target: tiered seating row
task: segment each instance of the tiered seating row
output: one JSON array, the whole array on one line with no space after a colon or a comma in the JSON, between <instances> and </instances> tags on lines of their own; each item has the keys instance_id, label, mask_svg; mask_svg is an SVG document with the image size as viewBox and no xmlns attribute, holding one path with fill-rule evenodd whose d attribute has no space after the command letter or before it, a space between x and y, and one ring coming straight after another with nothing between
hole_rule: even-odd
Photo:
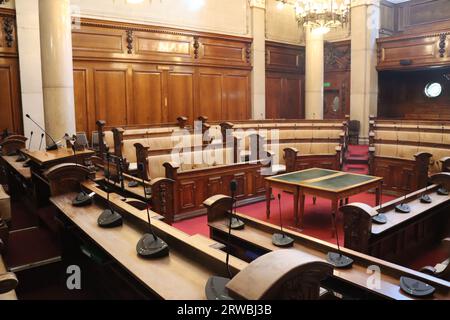
<instances>
[{"instance_id":1,"label":"tiered seating row","mask_svg":"<svg viewBox=\"0 0 450 320\"><path fill-rule=\"evenodd\" d=\"M442 121L393 120L379 120L372 117L370 121L370 170L372 174L385 177L385 186L389 189L402 193L413 191L425 186L428 176L435 173L446 171L450 168L450 122Z\"/></svg>"}]
</instances>

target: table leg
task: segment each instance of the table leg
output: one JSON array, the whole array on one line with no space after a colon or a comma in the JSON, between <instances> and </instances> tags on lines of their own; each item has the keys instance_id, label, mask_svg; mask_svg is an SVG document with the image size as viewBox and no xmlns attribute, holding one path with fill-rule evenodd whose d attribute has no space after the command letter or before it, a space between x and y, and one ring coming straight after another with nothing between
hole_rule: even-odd
<instances>
[{"instance_id":1,"label":"table leg","mask_svg":"<svg viewBox=\"0 0 450 320\"><path fill-rule=\"evenodd\" d=\"M338 219L339 205L339 199L334 199L332 202L332 211L334 214L336 218L336 224L337 224ZM333 215L331 215L332 231L332 238L334 238L336 237L337 227L335 224L335 222L333 218Z\"/></svg>"},{"instance_id":2,"label":"table leg","mask_svg":"<svg viewBox=\"0 0 450 320\"><path fill-rule=\"evenodd\" d=\"M298 188L294 191L294 204L293 202L294 208L294 213L295 223L297 226L299 221L298 214L299 196L299 192Z\"/></svg>"},{"instance_id":3,"label":"table leg","mask_svg":"<svg viewBox=\"0 0 450 320\"><path fill-rule=\"evenodd\" d=\"M301 218L300 227L302 230L304 227L304 219L305 203L305 199L306 197L304 193L300 191L300 196L299 194L300 200L300 214Z\"/></svg>"},{"instance_id":4,"label":"table leg","mask_svg":"<svg viewBox=\"0 0 450 320\"><path fill-rule=\"evenodd\" d=\"M380 183L378 187L376 190L376 204L374 205L379 206L381 205L382 191L382 186Z\"/></svg>"},{"instance_id":5,"label":"table leg","mask_svg":"<svg viewBox=\"0 0 450 320\"><path fill-rule=\"evenodd\" d=\"M317 198L315 195L313 198L313 205L316 205L317 203Z\"/></svg>"},{"instance_id":6,"label":"table leg","mask_svg":"<svg viewBox=\"0 0 450 320\"><path fill-rule=\"evenodd\" d=\"M272 186L271 188L270 184L266 184L266 215L268 220L270 217L271 206L272 190Z\"/></svg>"}]
</instances>

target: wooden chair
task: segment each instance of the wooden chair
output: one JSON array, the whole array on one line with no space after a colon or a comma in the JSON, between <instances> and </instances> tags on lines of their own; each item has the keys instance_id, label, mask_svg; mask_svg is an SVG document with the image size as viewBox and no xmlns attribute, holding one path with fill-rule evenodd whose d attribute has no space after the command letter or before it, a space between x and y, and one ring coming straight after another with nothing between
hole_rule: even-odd
<instances>
[{"instance_id":1,"label":"wooden chair","mask_svg":"<svg viewBox=\"0 0 450 320\"><path fill-rule=\"evenodd\" d=\"M445 261L436 265L435 267L428 266L421 269L421 272L449 281L450 281L450 258ZM447 252L449 257L450 257L450 238L447 238L443 240L443 245L445 248Z\"/></svg>"},{"instance_id":2,"label":"wooden chair","mask_svg":"<svg viewBox=\"0 0 450 320\"><path fill-rule=\"evenodd\" d=\"M354 144L359 145L359 138L361 125L359 120L353 120L348 123L348 134L349 144Z\"/></svg>"}]
</instances>

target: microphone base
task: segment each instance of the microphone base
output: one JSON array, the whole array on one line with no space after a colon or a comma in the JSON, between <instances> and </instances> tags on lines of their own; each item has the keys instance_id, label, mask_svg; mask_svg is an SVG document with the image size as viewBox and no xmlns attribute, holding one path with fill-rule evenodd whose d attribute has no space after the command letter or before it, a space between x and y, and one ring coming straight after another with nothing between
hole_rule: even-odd
<instances>
[{"instance_id":1,"label":"microphone base","mask_svg":"<svg viewBox=\"0 0 450 320\"><path fill-rule=\"evenodd\" d=\"M403 291L410 295L414 297L427 297L433 295L435 291L434 287L425 283L411 278L405 277L401 277L400 282L400 286Z\"/></svg>"},{"instance_id":2,"label":"microphone base","mask_svg":"<svg viewBox=\"0 0 450 320\"><path fill-rule=\"evenodd\" d=\"M407 214L411 212L411 209L409 205L405 204L401 204L397 206L396 205L395 211L398 213Z\"/></svg>"},{"instance_id":3,"label":"microphone base","mask_svg":"<svg viewBox=\"0 0 450 320\"><path fill-rule=\"evenodd\" d=\"M82 207L87 206L92 204L92 199L88 194L84 192L80 192L73 201L72 204L73 206L78 207Z\"/></svg>"},{"instance_id":4,"label":"microphone base","mask_svg":"<svg viewBox=\"0 0 450 320\"><path fill-rule=\"evenodd\" d=\"M422 203L427 204L431 204L433 201L431 197L429 195L425 194L421 196L420 201Z\"/></svg>"},{"instance_id":5,"label":"microphone base","mask_svg":"<svg viewBox=\"0 0 450 320\"><path fill-rule=\"evenodd\" d=\"M235 217L233 217L231 223L231 229L234 230L243 230L245 227L245 223L241 220ZM230 227L230 224L228 223L227 227Z\"/></svg>"},{"instance_id":6,"label":"microphone base","mask_svg":"<svg viewBox=\"0 0 450 320\"><path fill-rule=\"evenodd\" d=\"M272 241L273 245L274 245L281 248L288 248L293 246L294 244L294 239L291 238L283 234L277 233L275 233L272 238Z\"/></svg>"},{"instance_id":7,"label":"microphone base","mask_svg":"<svg viewBox=\"0 0 450 320\"><path fill-rule=\"evenodd\" d=\"M19 156L16 161L18 163L24 162L28 160L28 158L22 153L20 153Z\"/></svg>"},{"instance_id":8,"label":"microphone base","mask_svg":"<svg viewBox=\"0 0 450 320\"><path fill-rule=\"evenodd\" d=\"M136 181L131 181L128 183L128 187L131 188L135 188L139 186L139 183Z\"/></svg>"},{"instance_id":9,"label":"microphone base","mask_svg":"<svg viewBox=\"0 0 450 320\"><path fill-rule=\"evenodd\" d=\"M208 300L213 301L220 301L233 300L229 295L228 288L227 290L226 286L230 281L230 279L216 276L214 276L209 278L205 288L205 293Z\"/></svg>"},{"instance_id":10,"label":"microphone base","mask_svg":"<svg viewBox=\"0 0 450 320\"><path fill-rule=\"evenodd\" d=\"M109 209L107 209L102 212L98 219L98 225L103 228L113 228L117 227L122 226L123 222L122 216L118 213Z\"/></svg>"},{"instance_id":11,"label":"microphone base","mask_svg":"<svg viewBox=\"0 0 450 320\"><path fill-rule=\"evenodd\" d=\"M152 259L161 258L169 255L169 247L166 242L159 238L155 237L151 234L145 234L139 241L136 247L137 252L140 257L148 259Z\"/></svg>"},{"instance_id":12,"label":"microphone base","mask_svg":"<svg viewBox=\"0 0 450 320\"><path fill-rule=\"evenodd\" d=\"M439 188L437 192L438 194L439 195L443 196L447 196L449 195L449 191L445 188L440 188L440 190Z\"/></svg>"},{"instance_id":13,"label":"microphone base","mask_svg":"<svg viewBox=\"0 0 450 320\"><path fill-rule=\"evenodd\" d=\"M350 268L353 264L354 260L344 255L337 253L333 252L329 252L327 255L327 261L331 264L336 268L339 269L343 269Z\"/></svg>"},{"instance_id":14,"label":"microphone base","mask_svg":"<svg viewBox=\"0 0 450 320\"><path fill-rule=\"evenodd\" d=\"M54 151L58 150L58 145L54 143L52 144L47 147L46 148L47 151Z\"/></svg>"},{"instance_id":15,"label":"microphone base","mask_svg":"<svg viewBox=\"0 0 450 320\"><path fill-rule=\"evenodd\" d=\"M372 220L374 223L382 225L382 224L386 224L387 222L387 218L385 214L378 214L378 215L373 217Z\"/></svg>"},{"instance_id":16,"label":"microphone base","mask_svg":"<svg viewBox=\"0 0 450 320\"><path fill-rule=\"evenodd\" d=\"M24 168L29 168L31 165L31 160L27 160L23 165Z\"/></svg>"}]
</instances>

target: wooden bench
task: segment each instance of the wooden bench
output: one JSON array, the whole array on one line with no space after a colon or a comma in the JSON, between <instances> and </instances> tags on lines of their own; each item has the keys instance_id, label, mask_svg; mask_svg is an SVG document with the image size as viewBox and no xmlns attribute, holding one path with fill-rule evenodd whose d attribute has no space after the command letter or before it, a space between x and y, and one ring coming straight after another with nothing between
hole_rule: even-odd
<instances>
[{"instance_id":1,"label":"wooden bench","mask_svg":"<svg viewBox=\"0 0 450 320\"><path fill-rule=\"evenodd\" d=\"M420 252L424 252L438 243L444 238L449 236L450 228L450 221L448 213L450 209L450 196L437 195L437 191L441 186L450 187L450 173L442 173L431 176L430 183L436 183L426 189L422 189L387 203L379 207L374 208L361 203L350 204L341 208L344 214L345 247L386 260L398 263L404 263L413 256L417 256ZM395 207L404 203L411 207L411 213L404 214L396 212ZM372 219L382 212L387 218L387 223L382 225L374 223ZM420 199L423 194L428 194L433 200L432 204L421 203Z\"/></svg>"},{"instance_id":2,"label":"wooden bench","mask_svg":"<svg viewBox=\"0 0 450 320\"><path fill-rule=\"evenodd\" d=\"M394 300L414 300L414 298L400 290L400 280L402 276L411 277L428 283L437 289L432 299L450 299L450 283L443 280L373 257L345 248L341 248L341 253L355 260L351 269L335 269L329 281L321 284L337 295L352 298L359 297ZM242 230L233 230L230 237L233 255L247 261L251 261L270 252L282 250L272 244L272 234L280 232L280 227L242 214L237 213L238 218L244 222L246 227ZM204 202L208 209L208 222L212 239L224 243L228 243L229 231L228 227L229 215L232 204L231 198L226 196L218 195ZM337 247L327 242L319 240L285 228L284 233L295 240L293 249L321 260L325 259L328 252L337 252ZM374 273L368 271L379 269L381 273L379 286L367 286Z\"/></svg>"},{"instance_id":3,"label":"wooden bench","mask_svg":"<svg viewBox=\"0 0 450 320\"><path fill-rule=\"evenodd\" d=\"M342 156L345 150L346 142L346 127L347 122L344 120L264 120L260 121L252 121L226 122L220 124L222 135L225 140L227 135L232 135L244 142L243 153L245 155L251 153L251 138L255 133L263 138L257 145L257 150L263 150L269 152L272 156L275 167L274 174L296 171L312 167L320 167L332 169L336 169L340 168L342 161ZM217 125L212 125L211 129L215 128L216 132L218 131Z\"/></svg>"},{"instance_id":4,"label":"wooden bench","mask_svg":"<svg viewBox=\"0 0 450 320\"><path fill-rule=\"evenodd\" d=\"M381 176L385 179L385 189L400 195L425 187L429 175L448 170L450 166L450 121L414 120L382 120L370 117L370 156L369 165L371 174Z\"/></svg>"}]
</instances>

